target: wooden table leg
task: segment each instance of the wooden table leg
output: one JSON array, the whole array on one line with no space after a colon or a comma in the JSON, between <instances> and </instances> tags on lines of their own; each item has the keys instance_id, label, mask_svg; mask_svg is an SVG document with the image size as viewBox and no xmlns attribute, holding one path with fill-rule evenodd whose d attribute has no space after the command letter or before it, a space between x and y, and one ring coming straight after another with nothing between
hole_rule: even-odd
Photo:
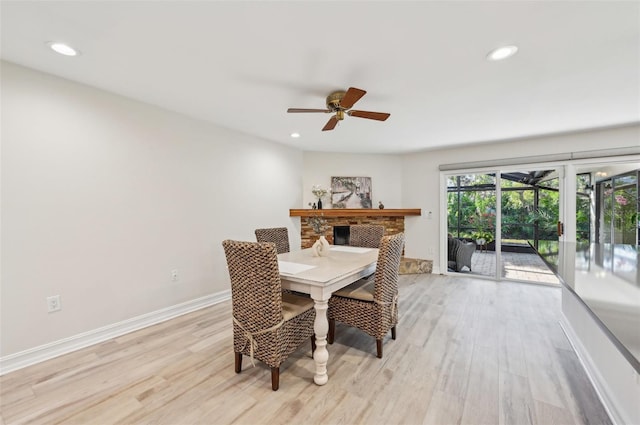
<instances>
[{"instance_id":1,"label":"wooden table leg","mask_svg":"<svg viewBox=\"0 0 640 425\"><path fill-rule=\"evenodd\" d=\"M316 349L313 354L313 358L316 364L316 372L314 378L314 382L318 385L322 385L326 384L328 380L327 369L326 367L328 362L329 356L327 348L328 319L327 318L328 300L314 299L314 306L316 314L314 325L314 329L316 338Z\"/></svg>"}]
</instances>

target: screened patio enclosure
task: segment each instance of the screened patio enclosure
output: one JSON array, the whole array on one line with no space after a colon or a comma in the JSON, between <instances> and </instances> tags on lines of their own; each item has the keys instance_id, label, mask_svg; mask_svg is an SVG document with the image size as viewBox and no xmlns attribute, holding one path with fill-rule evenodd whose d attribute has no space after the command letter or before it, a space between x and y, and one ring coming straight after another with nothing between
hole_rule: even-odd
<instances>
[{"instance_id":1,"label":"screened patio enclosure","mask_svg":"<svg viewBox=\"0 0 640 425\"><path fill-rule=\"evenodd\" d=\"M501 173L502 209L502 229L501 240L504 251L531 248L538 249L548 241L557 241L557 228L559 204L558 178L554 170L541 170L540 171ZM493 249L495 238L495 216L496 194L495 173L452 176L448 178L448 199L447 224L448 232L457 238L475 241L484 239L489 250ZM587 233L588 240L589 224L587 215L587 223L583 226Z\"/></svg>"},{"instance_id":2,"label":"screened patio enclosure","mask_svg":"<svg viewBox=\"0 0 640 425\"><path fill-rule=\"evenodd\" d=\"M557 170L542 169L534 171L467 173L446 176L447 206L447 231L450 237L476 244L476 253L494 252L496 248L496 239L500 237L500 253L496 252L497 259L485 258L476 255L472 257L474 264L468 271L477 274L496 275L496 267L502 269L502 276L506 278L510 268L509 261L516 262L509 253L528 253L540 258L545 266L557 272L560 223L560 181ZM575 180L575 224L575 240L579 245L592 243L640 245L640 170L632 164L583 166L576 169ZM496 228L502 229L499 236ZM532 256L527 261L535 262ZM482 271L486 264L488 271ZM498 227L496 221L499 217L500 222Z\"/></svg>"},{"instance_id":3,"label":"screened patio enclosure","mask_svg":"<svg viewBox=\"0 0 640 425\"><path fill-rule=\"evenodd\" d=\"M513 280L533 281L548 284L559 285L559 281L554 272L558 256L558 225L560 194L558 173L554 168L532 171L514 171L499 173L492 171L474 174L468 173L446 176L447 196L448 267L449 271L466 272L476 275ZM470 245L476 248L471 257L468 269L459 267L455 252L459 244L455 240L463 241L466 253ZM501 243L496 244L497 237Z\"/></svg>"}]
</instances>

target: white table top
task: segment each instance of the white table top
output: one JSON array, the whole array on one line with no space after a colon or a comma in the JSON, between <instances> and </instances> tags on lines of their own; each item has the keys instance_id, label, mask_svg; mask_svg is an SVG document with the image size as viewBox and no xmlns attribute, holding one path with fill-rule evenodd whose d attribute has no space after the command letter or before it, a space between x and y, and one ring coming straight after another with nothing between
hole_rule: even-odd
<instances>
[{"instance_id":1,"label":"white table top","mask_svg":"<svg viewBox=\"0 0 640 425\"><path fill-rule=\"evenodd\" d=\"M331 246L329 255L324 257L314 257L310 248L278 255L281 277L286 280L320 286L326 286L342 279L346 276L358 274L363 271L375 266L378 256L378 249L372 248L362 248L343 246Z\"/></svg>"}]
</instances>

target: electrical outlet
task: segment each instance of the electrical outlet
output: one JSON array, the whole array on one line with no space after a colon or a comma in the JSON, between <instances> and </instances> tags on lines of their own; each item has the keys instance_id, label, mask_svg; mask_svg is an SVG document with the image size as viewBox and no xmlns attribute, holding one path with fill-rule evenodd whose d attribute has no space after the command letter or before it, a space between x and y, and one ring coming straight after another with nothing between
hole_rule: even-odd
<instances>
[{"instance_id":1,"label":"electrical outlet","mask_svg":"<svg viewBox=\"0 0 640 425\"><path fill-rule=\"evenodd\" d=\"M48 313L55 312L61 310L61 308L60 295L57 295L48 297L47 298Z\"/></svg>"},{"instance_id":2,"label":"electrical outlet","mask_svg":"<svg viewBox=\"0 0 640 425\"><path fill-rule=\"evenodd\" d=\"M174 282L179 280L179 278L178 269L173 269L171 272L171 280L174 281Z\"/></svg>"},{"instance_id":3,"label":"electrical outlet","mask_svg":"<svg viewBox=\"0 0 640 425\"><path fill-rule=\"evenodd\" d=\"M434 248L432 247L428 247L427 250L427 254L433 255L434 253Z\"/></svg>"}]
</instances>

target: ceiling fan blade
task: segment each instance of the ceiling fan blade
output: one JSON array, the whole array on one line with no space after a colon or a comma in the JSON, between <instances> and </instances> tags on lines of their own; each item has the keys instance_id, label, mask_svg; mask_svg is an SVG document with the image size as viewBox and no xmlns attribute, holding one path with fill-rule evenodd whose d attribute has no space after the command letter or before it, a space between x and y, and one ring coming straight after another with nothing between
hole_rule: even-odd
<instances>
[{"instance_id":1,"label":"ceiling fan blade","mask_svg":"<svg viewBox=\"0 0 640 425\"><path fill-rule=\"evenodd\" d=\"M286 111L289 113L298 113L317 112L321 112L328 113L332 112L331 110L327 109L314 109L294 108L290 108Z\"/></svg>"},{"instance_id":2,"label":"ceiling fan blade","mask_svg":"<svg viewBox=\"0 0 640 425\"><path fill-rule=\"evenodd\" d=\"M366 94L366 91L356 88L350 87L347 91L343 98L340 102L340 106L345 109L349 109L361 98Z\"/></svg>"},{"instance_id":3,"label":"ceiling fan blade","mask_svg":"<svg viewBox=\"0 0 640 425\"><path fill-rule=\"evenodd\" d=\"M336 126L338 122L338 120L336 116L332 116L325 126L323 127L322 131L333 130Z\"/></svg>"},{"instance_id":4,"label":"ceiling fan blade","mask_svg":"<svg viewBox=\"0 0 640 425\"><path fill-rule=\"evenodd\" d=\"M389 113L385 113L365 111L353 110L346 113L351 116L370 119L375 120L381 121L385 121L390 115Z\"/></svg>"}]
</instances>

